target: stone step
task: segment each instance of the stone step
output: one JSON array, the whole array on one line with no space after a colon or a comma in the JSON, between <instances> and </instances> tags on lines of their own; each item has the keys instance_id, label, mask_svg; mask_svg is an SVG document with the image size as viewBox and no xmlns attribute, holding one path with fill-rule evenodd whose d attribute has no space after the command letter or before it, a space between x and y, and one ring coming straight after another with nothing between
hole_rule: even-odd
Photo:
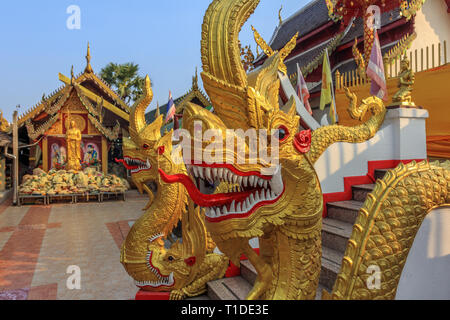
<instances>
[{"instance_id":1,"label":"stone step","mask_svg":"<svg viewBox=\"0 0 450 320\"><path fill-rule=\"evenodd\" d=\"M256 270L248 260L241 261L241 276L226 278L214 281L208 283L208 291L207 296L201 296L193 299L198 300L244 300L252 288L257 276ZM323 289L327 289L324 285L319 284L316 294L316 300L321 300Z\"/></svg>"},{"instance_id":2,"label":"stone step","mask_svg":"<svg viewBox=\"0 0 450 320\"><path fill-rule=\"evenodd\" d=\"M252 285L255 283L257 275L257 273L253 265L248 260L244 260L242 261L241 262L241 266L240 270L241 272L241 276L248 282Z\"/></svg>"},{"instance_id":3,"label":"stone step","mask_svg":"<svg viewBox=\"0 0 450 320\"><path fill-rule=\"evenodd\" d=\"M352 186L352 200L364 202L366 199L368 194L372 192L374 190L375 184L365 184L361 185L356 185Z\"/></svg>"},{"instance_id":4,"label":"stone step","mask_svg":"<svg viewBox=\"0 0 450 320\"><path fill-rule=\"evenodd\" d=\"M344 253L346 249L348 241L352 233L353 225L349 223L338 220L331 218L323 218L322 233L322 246Z\"/></svg>"},{"instance_id":5,"label":"stone step","mask_svg":"<svg viewBox=\"0 0 450 320\"><path fill-rule=\"evenodd\" d=\"M202 295L190 298L187 298L184 300L189 301L200 301L211 300L209 296L206 294L204 294Z\"/></svg>"},{"instance_id":6,"label":"stone step","mask_svg":"<svg viewBox=\"0 0 450 320\"><path fill-rule=\"evenodd\" d=\"M327 203L327 207L328 217L334 219L352 224L354 224L356 220L359 210L362 206L364 202L352 200L345 200L347 201L331 202Z\"/></svg>"},{"instance_id":7,"label":"stone step","mask_svg":"<svg viewBox=\"0 0 450 320\"><path fill-rule=\"evenodd\" d=\"M331 291L341 267L342 260L344 256L344 253L326 247L322 247L322 265L319 283L329 291Z\"/></svg>"},{"instance_id":8,"label":"stone step","mask_svg":"<svg viewBox=\"0 0 450 320\"><path fill-rule=\"evenodd\" d=\"M387 172L388 171L393 169L376 169L374 173L375 180L376 179L383 179L383 178Z\"/></svg>"},{"instance_id":9,"label":"stone step","mask_svg":"<svg viewBox=\"0 0 450 320\"><path fill-rule=\"evenodd\" d=\"M211 300L244 300L252 288L252 284L240 276L235 277L225 278L209 282L207 285L208 295Z\"/></svg>"}]
</instances>

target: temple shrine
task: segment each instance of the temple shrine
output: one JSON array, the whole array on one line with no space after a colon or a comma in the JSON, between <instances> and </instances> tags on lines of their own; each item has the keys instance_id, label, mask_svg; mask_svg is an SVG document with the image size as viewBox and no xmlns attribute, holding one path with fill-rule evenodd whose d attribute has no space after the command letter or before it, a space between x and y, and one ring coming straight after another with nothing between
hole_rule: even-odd
<instances>
[{"instance_id":1,"label":"temple shrine","mask_svg":"<svg viewBox=\"0 0 450 320\"><path fill-rule=\"evenodd\" d=\"M129 106L98 76L94 72L90 63L91 59L89 44L86 59L87 63L84 72L76 76L73 73L73 66L70 78L60 74L59 78L65 84L48 96L44 95L39 103L20 116L18 120L19 134L22 140L27 140L31 144L38 143L35 147L31 148L29 156L29 168L40 168L47 172L51 169L64 169L67 164L67 152L66 137L71 121L80 130L82 138L81 143L81 167L94 167L106 174L108 170L108 162L113 163L113 159L108 159L108 152L121 149L122 130L128 130L129 112Z\"/></svg>"}]
</instances>

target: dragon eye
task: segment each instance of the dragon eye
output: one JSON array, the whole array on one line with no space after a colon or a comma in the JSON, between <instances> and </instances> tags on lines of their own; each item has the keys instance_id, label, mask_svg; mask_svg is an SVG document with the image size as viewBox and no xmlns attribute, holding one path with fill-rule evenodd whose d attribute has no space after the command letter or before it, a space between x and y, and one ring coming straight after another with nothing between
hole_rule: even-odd
<instances>
[{"instance_id":1,"label":"dragon eye","mask_svg":"<svg viewBox=\"0 0 450 320\"><path fill-rule=\"evenodd\" d=\"M169 261L173 261L174 260L173 256L169 256L168 259Z\"/></svg>"},{"instance_id":2,"label":"dragon eye","mask_svg":"<svg viewBox=\"0 0 450 320\"><path fill-rule=\"evenodd\" d=\"M289 131L286 127L282 125L277 130L275 137L279 139L279 141L283 141L287 139L289 135Z\"/></svg>"},{"instance_id":3,"label":"dragon eye","mask_svg":"<svg viewBox=\"0 0 450 320\"><path fill-rule=\"evenodd\" d=\"M150 148L151 147L147 144L145 144L141 147L145 150L146 150Z\"/></svg>"}]
</instances>

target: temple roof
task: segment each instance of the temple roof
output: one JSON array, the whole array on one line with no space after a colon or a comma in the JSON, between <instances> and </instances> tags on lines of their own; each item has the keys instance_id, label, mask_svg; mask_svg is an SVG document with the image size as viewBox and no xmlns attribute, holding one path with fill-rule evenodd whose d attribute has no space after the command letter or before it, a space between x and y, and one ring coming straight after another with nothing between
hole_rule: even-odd
<instances>
[{"instance_id":1,"label":"temple roof","mask_svg":"<svg viewBox=\"0 0 450 320\"><path fill-rule=\"evenodd\" d=\"M191 89L186 93L178 98L174 99L174 103L176 107L176 113L179 114L183 113L184 108L188 102L193 102L202 106L206 108L212 105L211 101L209 99L205 93L199 88L198 83L197 71L194 77L193 77ZM151 123L155 120L155 116L157 109L151 111L146 114L146 119L147 123ZM166 115L167 111L167 102L165 105L158 107L160 114Z\"/></svg>"},{"instance_id":2,"label":"temple roof","mask_svg":"<svg viewBox=\"0 0 450 320\"><path fill-rule=\"evenodd\" d=\"M130 112L130 108L108 84L100 77L94 73L90 63L90 48L88 43L88 48L86 57L87 63L84 72L76 76L73 73L73 66L70 79L60 74L60 78L65 84L60 87L47 96L43 96L41 101L18 117L18 126L21 127L28 121L43 118L48 114L53 114L54 109L59 109L64 103L68 97L72 89L76 88L78 96L86 102L83 103L91 115L92 111L88 105L95 104L99 104L101 99L105 109L112 109L115 114L127 121ZM93 115L98 116L98 113Z\"/></svg>"},{"instance_id":3,"label":"temple roof","mask_svg":"<svg viewBox=\"0 0 450 320\"><path fill-rule=\"evenodd\" d=\"M289 41L296 32L299 32L299 39L323 25L332 20L328 17L328 11L325 0L314 0L299 10L291 16L282 22L282 24L276 28L269 44L274 50L280 50Z\"/></svg>"},{"instance_id":4,"label":"temple roof","mask_svg":"<svg viewBox=\"0 0 450 320\"><path fill-rule=\"evenodd\" d=\"M269 44L274 50L278 50L286 44L296 32L299 32L298 42L304 37L329 23L330 27L336 24L330 19L325 0L314 0L285 20L281 25L276 28ZM288 74L292 80L296 76L296 64L298 63L303 73L309 74L311 72L322 64L324 49L328 48L330 54L340 46L354 41L355 37L361 39L364 33L362 17L354 20L354 26L349 25L346 29L337 33L330 32L330 37L313 48L305 50L293 50L294 53L286 59L285 63L288 69ZM391 11L382 13L381 18L381 26L384 27L401 19L400 10L397 8ZM263 53L255 59L255 63L259 66L266 57ZM331 42L336 39L335 43Z\"/></svg>"}]
</instances>

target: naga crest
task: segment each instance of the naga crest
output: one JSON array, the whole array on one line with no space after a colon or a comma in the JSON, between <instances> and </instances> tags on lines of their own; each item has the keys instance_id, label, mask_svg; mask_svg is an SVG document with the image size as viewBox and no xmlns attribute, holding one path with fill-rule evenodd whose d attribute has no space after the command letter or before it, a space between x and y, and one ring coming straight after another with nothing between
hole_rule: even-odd
<instances>
[{"instance_id":1,"label":"naga crest","mask_svg":"<svg viewBox=\"0 0 450 320\"><path fill-rule=\"evenodd\" d=\"M131 172L133 180L141 192L143 187L145 188L144 182L151 180L159 180L158 168L173 172L179 172L180 166L175 165L171 158L172 148L172 131L161 137L161 129L163 125L163 115L159 116L155 121L150 124L146 124L145 113L147 107L151 102L153 98L153 94L149 77L147 76L145 80L144 93L131 109L129 130L130 134L130 138L123 138L123 144L124 158L122 162L125 166Z\"/></svg>"},{"instance_id":2,"label":"naga crest","mask_svg":"<svg viewBox=\"0 0 450 320\"><path fill-rule=\"evenodd\" d=\"M146 207L145 212L136 222L131 229L121 249L121 262L138 287L146 291L156 291L171 292L170 299L182 299L183 297L199 295L206 290L206 282L223 276L227 266L227 260L223 255L213 254L215 246L207 235L203 217L200 213L200 207L194 208L193 202L188 203L186 191L182 185L166 184L160 177L159 170L173 174L186 174L186 169L183 163L174 161L172 141L172 131L161 137L161 128L163 124L163 116L159 116L153 123L147 124L145 120L145 111L152 98L150 80L147 75L145 82L144 96L131 108L130 121L130 139L124 139L123 149L124 159L120 160L131 173L132 178L141 192L145 190L149 195L150 201ZM146 183L153 182L155 190L151 190ZM178 227L181 219L181 232Z\"/></svg>"},{"instance_id":3,"label":"naga crest","mask_svg":"<svg viewBox=\"0 0 450 320\"><path fill-rule=\"evenodd\" d=\"M234 191L209 195L202 194L190 178L170 175L162 172L165 181L180 182L185 185L191 198L199 205L205 208L207 228L220 249L236 262L241 252L236 248L229 252L218 243L233 238L249 238L261 236L266 225L283 225L286 217L297 214L298 208L304 206L298 195L320 190L312 165L304 154L309 150L310 140L310 132L298 133L299 122L293 98L284 106L279 105L279 93L280 83L278 77L281 61L279 52L273 52L262 67L247 74L241 64L238 41L240 29L260 2L253 0L219 0L212 3L205 14L201 45L203 69L202 76L204 86L214 106L215 114L193 104L184 109L183 127L190 131L192 138L192 147L197 153L196 146L200 145L204 155L214 146L214 162L207 158L200 162L196 161L187 162L187 169L194 180L203 179L214 185L224 182L236 185ZM317 196L309 205L312 210L302 213L304 220L312 224L317 223L320 217L321 197ZM207 137L210 131L216 132L215 138ZM203 138L200 144L197 138L200 132ZM245 139L238 140L244 132ZM226 141L234 141L231 147ZM262 156L263 151L268 157Z\"/></svg>"}]
</instances>

